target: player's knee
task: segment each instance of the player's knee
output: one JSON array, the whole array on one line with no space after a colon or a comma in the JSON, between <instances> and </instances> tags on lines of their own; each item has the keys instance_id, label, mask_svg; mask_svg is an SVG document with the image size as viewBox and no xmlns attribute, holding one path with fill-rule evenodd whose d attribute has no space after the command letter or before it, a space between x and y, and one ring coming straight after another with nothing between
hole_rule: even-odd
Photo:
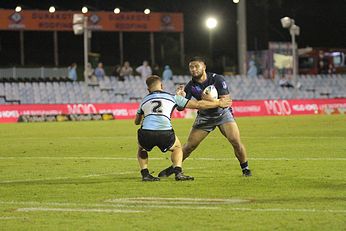
<instances>
[{"instance_id":1,"label":"player's knee","mask_svg":"<svg viewBox=\"0 0 346 231\"><path fill-rule=\"evenodd\" d=\"M148 158L148 154L147 151L143 150L142 150L138 152L138 156L142 159L147 159Z\"/></svg>"}]
</instances>

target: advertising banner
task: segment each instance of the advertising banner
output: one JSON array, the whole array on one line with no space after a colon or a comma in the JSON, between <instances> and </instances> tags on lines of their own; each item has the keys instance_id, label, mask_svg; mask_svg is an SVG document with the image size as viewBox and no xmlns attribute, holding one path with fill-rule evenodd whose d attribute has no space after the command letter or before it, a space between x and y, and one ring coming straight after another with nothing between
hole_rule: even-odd
<instances>
[{"instance_id":1,"label":"advertising banner","mask_svg":"<svg viewBox=\"0 0 346 231\"><path fill-rule=\"evenodd\" d=\"M134 119L140 103L116 103L114 104L44 104L22 105L0 105L0 123L5 123L18 122L20 116L37 115L87 115L106 114L113 115L113 119ZM247 116L283 116L296 115L319 114L344 114L346 111L346 98L342 98L340 99L322 99L300 100L264 100L242 101L233 101L233 112L236 117ZM194 118L196 114L196 110L186 109L183 111L174 110L172 117L175 118Z\"/></svg>"},{"instance_id":2,"label":"advertising banner","mask_svg":"<svg viewBox=\"0 0 346 231\"><path fill-rule=\"evenodd\" d=\"M84 15L88 16L88 26L91 30L98 31L110 31L145 32L182 32L184 27L183 22L183 13L177 13L153 12L149 14L145 14L141 12L122 12L118 14L114 14L113 12L98 11L96 12L90 12ZM16 12L13 10L6 10L0 9L0 30L20 30L43 31L72 31L73 14L80 13L82 12L66 11L57 11L53 13L49 13L48 11L36 10L25 10L21 12Z\"/></svg>"}]
</instances>

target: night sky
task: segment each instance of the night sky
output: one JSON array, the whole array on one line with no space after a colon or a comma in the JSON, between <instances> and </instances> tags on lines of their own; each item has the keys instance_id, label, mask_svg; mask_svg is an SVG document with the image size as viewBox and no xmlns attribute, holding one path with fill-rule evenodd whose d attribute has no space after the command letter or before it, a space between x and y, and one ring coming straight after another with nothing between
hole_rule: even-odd
<instances>
[{"instance_id":1,"label":"night sky","mask_svg":"<svg viewBox=\"0 0 346 231\"><path fill-rule=\"evenodd\" d=\"M219 24L213 35L213 58L216 63L223 56L227 57L228 65L235 65L237 61L237 50L236 5L230 0L130 0L123 1L105 0L71 1L57 1L52 0L40 1L19 0L17 1L1 0L0 8L13 9L17 4L26 9L35 9L46 10L50 5L54 5L58 10L80 10L83 4L89 7L89 11L112 11L117 6L123 11L142 11L146 6L153 11L176 12L182 12L184 16L185 53L187 57L207 54L209 42L208 31L204 25L204 21L207 15L213 15L218 18ZM288 30L281 27L280 18L287 16L294 18L296 23L301 28L301 34L297 38L299 48L308 46L313 47L346 48L346 0L247 0L247 42L248 50L263 50L268 48L268 41L290 41L290 36ZM52 43L52 32L25 32L26 63L30 65L53 65ZM92 43L92 51L101 54L101 60L107 65L114 65L119 62L117 32L99 32L93 34ZM149 33L124 33L125 59L129 60L134 66L140 64L142 59L149 59ZM82 64L83 60L83 47L82 38L67 32L59 32L60 65L67 65L75 61ZM156 46L155 50L158 64L169 63L174 66L179 63L174 49L178 49L179 43L179 35L172 33L155 33L155 40ZM18 32L0 31L0 66L18 65L20 61L18 44L19 40ZM159 43L164 42L167 47L165 60L160 59Z\"/></svg>"}]
</instances>

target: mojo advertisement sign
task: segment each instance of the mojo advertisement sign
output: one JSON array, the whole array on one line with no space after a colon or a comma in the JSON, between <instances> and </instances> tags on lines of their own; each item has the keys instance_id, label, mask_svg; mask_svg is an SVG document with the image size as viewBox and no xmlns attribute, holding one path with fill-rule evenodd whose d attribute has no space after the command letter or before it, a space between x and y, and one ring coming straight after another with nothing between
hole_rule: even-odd
<instances>
[{"instance_id":1,"label":"mojo advertisement sign","mask_svg":"<svg viewBox=\"0 0 346 231\"><path fill-rule=\"evenodd\" d=\"M342 98L340 99L322 99L300 100L264 100L242 101L233 101L233 111L236 117L245 116L285 116L296 115L319 114L344 114L346 111L346 98ZM43 104L21 105L0 105L0 123L18 122L19 117L25 115L72 115L95 114L108 114L113 115L114 119L133 119L136 114L140 103L118 103L114 104ZM196 114L196 110L186 109L183 111L174 110L172 117L175 118L194 118Z\"/></svg>"}]
</instances>

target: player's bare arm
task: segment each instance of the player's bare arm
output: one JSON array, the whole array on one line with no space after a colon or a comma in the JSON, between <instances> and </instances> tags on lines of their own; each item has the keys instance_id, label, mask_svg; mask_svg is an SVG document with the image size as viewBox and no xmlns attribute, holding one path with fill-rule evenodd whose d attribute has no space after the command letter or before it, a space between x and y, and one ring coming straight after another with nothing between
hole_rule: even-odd
<instances>
[{"instance_id":1,"label":"player's bare arm","mask_svg":"<svg viewBox=\"0 0 346 231\"><path fill-rule=\"evenodd\" d=\"M134 120L135 125L139 125L141 123L143 116L140 114L136 114L135 121Z\"/></svg>"},{"instance_id":2,"label":"player's bare arm","mask_svg":"<svg viewBox=\"0 0 346 231\"><path fill-rule=\"evenodd\" d=\"M186 108L195 109L209 109L219 107L225 108L229 106L230 104L230 99L225 98L223 99L217 99L212 101L200 100L199 101L195 100L189 100L189 101L186 106Z\"/></svg>"},{"instance_id":3,"label":"player's bare arm","mask_svg":"<svg viewBox=\"0 0 346 231\"><path fill-rule=\"evenodd\" d=\"M226 95L221 95L220 94L219 99L229 99L230 101L229 107L230 106L232 106L232 100L230 95L228 94Z\"/></svg>"}]
</instances>

